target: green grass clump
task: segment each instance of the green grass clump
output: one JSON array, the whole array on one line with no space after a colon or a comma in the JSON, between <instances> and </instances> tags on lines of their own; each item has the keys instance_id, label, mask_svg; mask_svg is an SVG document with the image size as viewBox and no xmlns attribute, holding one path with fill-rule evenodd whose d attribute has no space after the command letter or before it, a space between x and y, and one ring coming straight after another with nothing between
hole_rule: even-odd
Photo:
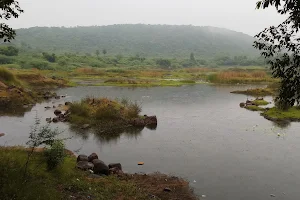
<instances>
[{"instance_id":1,"label":"green grass clump","mask_svg":"<svg viewBox=\"0 0 300 200\"><path fill-rule=\"evenodd\" d=\"M300 120L300 108L298 107L293 107L285 111L283 110L281 110L275 107L272 108L264 112L263 115L267 116L268 117L273 119L277 119L296 120Z\"/></svg>"},{"instance_id":2,"label":"green grass clump","mask_svg":"<svg viewBox=\"0 0 300 200\"><path fill-rule=\"evenodd\" d=\"M120 180L114 176L104 177L94 181L87 179L88 173L79 170L75 168L76 158L72 156L67 156L64 163L50 172L47 167L44 155L42 152L38 152L34 153L28 169L28 177L24 180L23 173L23 167L26 161L27 153L24 148L6 148L0 147L0 156L1 160L0 165L0 192L1 200L19 199L26 200L38 199L43 200L69 199L71 195L78 199L88 199L90 198L100 200L131 199L139 199L143 200L148 198L134 183L129 180Z\"/></svg>"},{"instance_id":3,"label":"green grass clump","mask_svg":"<svg viewBox=\"0 0 300 200\"><path fill-rule=\"evenodd\" d=\"M253 111L264 111L265 109L255 105L250 105L252 106L248 106L244 107L248 110Z\"/></svg>"},{"instance_id":4,"label":"green grass clump","mask_svg":"<svg viewBox=\"0 0 300 200\"><path fill-rule=\"evenodd\" d=\"M108 123L102 123L106 121L124 121L138 117L141 111L141 106L136 103L131 102L125 99L121 100L120 102L116 100L112 100L105 98L98 98L88 97L79 102L74 102L71 106L70 104L71 117L70 119L71 123L82 124L92 124L90 125L99 124L101 121L101 124L110 124Z\"/></svg>"},{"instance_id":5,"label":"green grass clump","mask_svg":"<svg viewBox=\"0 0 300 200\"><path fill-rule=\"evenodd\" d=\"M253 103L258 106L268 105L270 103L264 100L254 100Z\"/></svg>"},{"instance_id":6,"label":"green grass clump","mask_svg":"<svg viewBox=\"0 0 300 200\"><path fill-rule=\"evenodd\" d=\"M90 108L88 104L83 101L79 102L76 102L72 103L71 107L70 105L70 110L72 114L77 116L84 117L89 117L90 115Z\"/></svg>"}]
</instances>

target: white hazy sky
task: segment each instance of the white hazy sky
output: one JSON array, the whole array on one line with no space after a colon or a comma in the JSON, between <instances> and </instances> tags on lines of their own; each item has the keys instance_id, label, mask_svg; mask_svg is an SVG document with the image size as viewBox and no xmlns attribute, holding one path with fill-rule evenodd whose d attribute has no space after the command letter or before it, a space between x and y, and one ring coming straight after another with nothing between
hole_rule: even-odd
<instances>
[{"instance_id":1,"label":"white hazy sky","mask_svg":"<svg viewBox=\"0 0 300 200\"><path fill-rule=\"evenodd\" d=\"M25 11L18 19L10 20L9 23L13 28L24 28L36 26L81 26L100 25L123 24L135 24L139 23L150 24L162 24L183 25L212 26L226 28L252 35L257 33L266 27L279 24L284 18L276 13L275 9L261 10L256 10L255 7L257 0L104 0L19 0L20 5Z\"/></svg>"}]
</instances>

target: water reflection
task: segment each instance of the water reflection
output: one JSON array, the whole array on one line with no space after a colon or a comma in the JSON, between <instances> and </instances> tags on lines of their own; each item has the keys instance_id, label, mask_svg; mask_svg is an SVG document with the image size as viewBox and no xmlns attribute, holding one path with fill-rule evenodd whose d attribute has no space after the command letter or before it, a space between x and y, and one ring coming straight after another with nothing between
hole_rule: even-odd
<instances>
[{"instance_id":1,"label":"water reflection","mask_svg":"<svg viewBox=\"0 0 300 200\"><path fill-rule=\"evenodd\" d=\"M19 117L24 117L24 116L26 112L30 112L32 110L33 106L20 106L18 107L14 107L6 108L0 107L0 116Z\"/></svg>"},{"instance_id":2,"label":"water reflection","mask_svg":"<svg viewBox=\"0 0 300 200\"><path fill-rule=\"evenodd\" d=\"M93 134L95 139L96 139L101 143L109 143L114 142L114 143L118 142L121 137L123 136L129 139L138 139L139 136L141 136L141 132L143 131L144 127L129 127L114 129L102 131L104 130L100 128L84 129L83 129L77 126L70 125L70 129L73 134L77 137L79 137L83 140L87 140L89 139L91 134ZM146 127L151 130L156 130L152 127Z\"/></svg>"},{"instance_id":3,"label":"water reflection","mask_svg":"<svg viewBox=\"0 0 300 200\"><path fill-rule=\"evenodd\" d=\"M290 127L291 123L292 122L286 121L282 120L284 121L274 121L272 122L274 126L282 129L286 129Z\"/></svg>"}]
</instances>

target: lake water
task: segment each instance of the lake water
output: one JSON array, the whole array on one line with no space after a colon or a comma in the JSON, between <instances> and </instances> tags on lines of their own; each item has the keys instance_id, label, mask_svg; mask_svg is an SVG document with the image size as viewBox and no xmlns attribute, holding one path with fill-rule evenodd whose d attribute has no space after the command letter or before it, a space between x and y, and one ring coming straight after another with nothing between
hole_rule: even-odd
<instances>
[{"instance_id":1,"label":"lake water","mask_svg":"<svg viewBox=\"0 0 300 200\"><path fill-rule=\"evenodd\" d=\"M67 98L60 100L55 100L54 105L68 101L78 100L88 95L98 97L122 98L123 97L140 102L143 108L143 114L152 115L157 115L159 124L156 130L150 130L146 128L142 130L129 132L110 138L98 136L91 133L80 133L71 130L67 124L52 124L51 126L64 130L64 136L74 138L66 142L69 149L83 154L98 153L100 159L107 163L116 162L122 163L124 171L131 173L140 172L148 173L157 171L186 178L198 195L205 195L207 200L264 200L269 199L292 200L299 199L300 173L300 123L293 123L283 128L276 127L272 122L266 120L256 112L252 112L239 108L239 103L245 101L247 97L243 95L230 94L231 90L241 89L241 87L225 86L195 85L195 86L144 88L94 87L81 87L61 89L58 94L67 94ZM36 115L43 119L53 116L53 110L45 111L44 106L53 105L52 101L37 105L23 116L15 117L0 117L0 131L7 134L0 139L0 145L24 145L28 137L28 133ZM144 166L137 166L139 161L145 162ZM277 197L270 197L271 193Z\"/></svg>"}]
</instances>

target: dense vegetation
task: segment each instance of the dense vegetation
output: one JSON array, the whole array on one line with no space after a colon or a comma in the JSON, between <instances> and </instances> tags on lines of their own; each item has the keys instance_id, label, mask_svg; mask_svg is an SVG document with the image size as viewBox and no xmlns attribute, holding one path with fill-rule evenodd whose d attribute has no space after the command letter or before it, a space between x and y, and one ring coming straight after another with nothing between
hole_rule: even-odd
<instances>
[{"instance_id":1,"label":"dense vegetation","mask_svg":"<svg viewBox=\"0 0 300 200\"><path fill-rule=\"evenodd\" d=\"M153 68L160 69L173 69L197 67L206 67L211 68L237 66L235 67L254 66L265 66L264 59L256 58L251 59L246 56L236 56L232 57L224 56L205 60L203 59L196 59L192 52L188 58L147 58L139 55L127 56L127 57L120 55L100 56L89 54L82 55L70 53L58 54L51 52L30 52L21 48L21 49L11 46L0 45L0 65L6 65L6 67L24 69L30 69L34 68L42 70L71 70L84 67L105 68L118 68L118 70L127 69L135 69L137 70Z\"/></svg>"}]
</instances>

